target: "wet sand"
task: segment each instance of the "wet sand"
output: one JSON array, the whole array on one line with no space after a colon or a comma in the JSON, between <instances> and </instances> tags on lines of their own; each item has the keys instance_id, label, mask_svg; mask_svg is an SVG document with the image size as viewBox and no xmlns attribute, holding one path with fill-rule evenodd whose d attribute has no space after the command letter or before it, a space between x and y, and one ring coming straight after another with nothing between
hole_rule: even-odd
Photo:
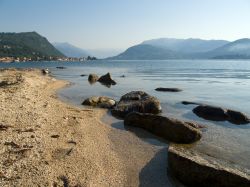
<instances>
[{"instance_id":1,"label":"wet sand","mask_svg":"<svg viewBox=\"0 0 250 187\"><path fill-rule=\"evenodd\" d=\"M69 105L59 100L56 96L56 91L66 86L68 82L57 80L51 77L42 75L40 71L36 70L13 70L2 70L0 73L0 81L11 82L11 85L0 85L0 107L1 111L0 126L0 186L115 186L172 186L171 182L167 175L167 147L165 144L161 145L154 145L140 138L133 132L112 127L101 122L102 117L106 111L99 109L84 109ZM147 135L146 131L143 135Z\"/></svg>"}]
</instances>

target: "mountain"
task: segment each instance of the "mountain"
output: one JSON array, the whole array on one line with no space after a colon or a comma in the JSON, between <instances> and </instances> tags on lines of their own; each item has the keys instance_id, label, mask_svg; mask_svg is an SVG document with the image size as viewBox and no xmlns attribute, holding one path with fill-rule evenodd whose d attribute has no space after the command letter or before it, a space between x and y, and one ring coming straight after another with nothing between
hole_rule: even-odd
<instances>
[{"instance_id":1,"label":"mountain","mask_svg":"<svg viewBox=\"0 0 250 187\"><path fill-rule=\"evenodd\" d=\"M149 60L156 59L154 60L173 59L250 59L250 39L242 39L231 42L223 40L213 40L191 39L179 39L163 38L158 39L148 40L138 45L133 46L129 48L124 52L116 56L107 59L118 60Z\"/></svg>"},{"instance_id":2,"label":"mountain","mask_svg":"<svg viewBox=\"0 0 250 187\"><path fill-rule=\"evenodd\" d=\"M124 52L114 57L109 58L111 59L122 60L145 60L162 59L172 59L181 58L181 56L175 52L170 50L157 47L151 45L143 44L138 44L140 45L133 46L129 48Z\"/></svg>"},{"instance_id":3,"label":"mountain","mask_svg":"<svg viewBox=\"0 0 250 187\"><path fill-rule=\"evenodd\" d=\"M24 32L22 33L0 33L0 57L35 57L64 57L64 55L60 52L44 37L35 32Z\"/></svg>"},{"instance_id":4,"label":"mountain","mask_svg":"<svg viewBox=\"0 0 250 187\"><path fill-rule=\"evenodd\" d=\"M209 40L195 39L189 38L191 39L182 39L166 38L162 38L160 39L156 39L144 41L142 44L147 44L158 47L175 51L179 53L189 54L194 53L206 52L217 48L229 43L228 41L222 40Z\"/></svg>"},{"instance_id":5,"label":"mountain","mask_svg":"<svg viewBox=\"0 0 250 187\"><path fill-rule=\"evenodd\" d=\"M245 39L240 39L233 42L227 44L223 46L209 52L206 55L211 58L218 59L250 59L250 39L244 38Z\"/></svg>"},{"instance_id":6,"label":"mountain","mask_svg":"<svg viewBox=\"0 0 250 187\"><path fill-rule=\"evenodd\" d=\"M53 43L54 47L58 50L65 55L69 57L76 57L74 58L86 57L90 55L88 52L82 49L72 45L68 43Z\"/></svg>"}]
</instances>

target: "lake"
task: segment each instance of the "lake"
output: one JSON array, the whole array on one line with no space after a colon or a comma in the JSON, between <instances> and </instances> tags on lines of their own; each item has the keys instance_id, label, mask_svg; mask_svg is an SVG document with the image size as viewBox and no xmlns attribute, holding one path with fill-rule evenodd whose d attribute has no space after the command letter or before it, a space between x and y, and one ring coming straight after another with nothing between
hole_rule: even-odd
<instances>
[{"instance_id":1,"label":"lake","mask_svg":"<svg viewBox=\"0 0 250 187\"><path fill-rule=\"evenodd\" d=\"M193 114L192 110L194 106L181 104L182 101L188 101L204 103L240 111L250 116L250 60L183 60L119 61L115 61L97 60L99 61L79 62L30 62L20 63L0 64L0 68L8 67L29 68L49 68L53 76L57 78L69 81L73 84L69 87L63 89L58 92L60 98L75 105L80 106L83 100L91 96L98 96L102 95L111 97L117 100L123 95L131 91L142 90L156 97L161 101L164 115L184 120L195 121L208 127L204 130L202 139L194 145L196 149L214 157L245 168L250 169L250 125L235 125L228 122L215 122L202 119ZM87 74L94 73L100 76L109 72L118 84L109 88L99 83L89 84L87 76L82 77L81 74ZM173 87L182 89L182 92L173 93L159 92L154 90L158 87ZM103 120L107 123L112 123L117 120L108 115ZM57 69L56 66L65 66L67 69ZM122 125L115 128L123 128ZM125 75L125 77L120 76Z\"/></svg>"}]
</instances>

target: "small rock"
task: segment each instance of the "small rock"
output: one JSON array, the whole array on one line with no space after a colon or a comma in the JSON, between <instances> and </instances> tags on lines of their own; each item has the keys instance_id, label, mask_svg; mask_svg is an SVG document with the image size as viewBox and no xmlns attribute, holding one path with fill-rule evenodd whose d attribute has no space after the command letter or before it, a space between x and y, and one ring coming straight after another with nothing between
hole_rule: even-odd
<instances>
[{"instance_id":1,"label":"small rock","mask_svg":"<svg viewBox=\"0 0 250 187\"><path fill-rule=\"evenodd\" d=\"M59 135L51 135L51 138L59 138Z\"/></svg>"},{"instance_id":2,"label":"small rock","mask_svg":"<svg viewBox=\"0 0 250 187\"><path fill-rule=\"evenodd\" d=\"M83 101L82 105L94 106L96 107L105 108L109 108L109 109L114 107L116 103L116 101L111 98L104 96L99 96L101 97L96 96L92 96L94 97L91 97Z\"/></svg>"},{"instance_id":3,"label":"small rock","mask_svg":"<svg viewBox=\"0 0 250 187\"><path fill-rule=\"evenodd\" d=\"M92 84L93 84L98 81L99 77L95 74L90 74L88 78L89 83Z\"/></svg>"},{"instance_id":4,"label":"small rock","mask_svg":"<svg viewBox=\"0 0 250 187\"><path fill-rule=\"evenodd\" d=\"M6 125L0 123L0 131L5 131L11 126Z\"/></svg>"},{"instance_id":5,"label":"small rock","mask_svg":"<svg viewBox=\"0 0 250 187\"><path fill-rule=\"evenodd\" d=\"M184 105L200 105L200 103L193 102L185 101L180 102Z\"/></svg>"},{"instance_id":6,"label":"small rock","mask_svg":"<svg viewBox=\"0 0 250 187\"><path fill-rule=\"evenodd\" d=\"M55 68L59 69L66 69L66 67L62 66L59 66Z\"/></svg>"},{"instance_id":7,"label":"small rock","mask_svg":"<svg viewBox=\"0 0 250 187\"><path fill-rule=\"evenodd\" d=\"M75 141L71 140L70 139L67 143L76 145L77 143Z\"/></svg>"},{"instance_id":8,"label":"small rock","mask_svg":"<svg viewBox=\"0 0 250 187\"><path fill-rule=\"evenodd\" d=\"M162 87L154 89L157 91L168 92L181 92L182 90L178 88L163 88Z\"/></svg>"},{"instance_id":9,"label":"small rock","mask_svg":"<svg viewBox=\"0 0 250 187\"><path fill-rule=\"evenodd\" d=\"M47 69L42 69L42 73L45 75L50 73L49 69L45 68Z\"/></svg>"}]
</instances>

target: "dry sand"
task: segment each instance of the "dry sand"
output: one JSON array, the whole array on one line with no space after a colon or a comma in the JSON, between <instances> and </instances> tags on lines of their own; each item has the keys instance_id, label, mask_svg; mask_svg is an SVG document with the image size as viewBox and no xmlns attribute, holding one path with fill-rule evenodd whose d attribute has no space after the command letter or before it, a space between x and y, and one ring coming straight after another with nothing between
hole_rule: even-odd
<instances>
[{"instance_id":1,"label":"dry sand","mask_svg":"<svg viewBox=\"0 0 250 187\"><path fill-rule=\"evenodd\" d=\"M98 109L84 109L69 105L59 100L55 94L57 90L67 85L67 82L56 80L51 77L42 75L39 70L1 70L0 76L0 108L0 186L99 186L103 187L108 186L171 186L167 174L167 150L165 146L155 146L144 141L132 132L118 129L103 123L100 120L106 111Z\"/></svg>"}]
</instances>

